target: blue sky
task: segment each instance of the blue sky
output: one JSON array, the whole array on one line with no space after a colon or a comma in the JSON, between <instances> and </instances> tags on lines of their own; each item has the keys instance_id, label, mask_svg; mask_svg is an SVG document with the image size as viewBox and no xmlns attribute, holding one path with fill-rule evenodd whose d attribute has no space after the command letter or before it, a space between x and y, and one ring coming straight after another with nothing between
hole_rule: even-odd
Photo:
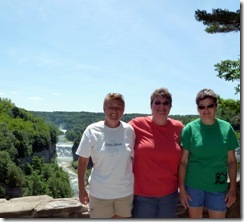
<instances>
[{"instance_id":1,"label":"blue sky","mask_svg":"<svg viewBox=\"0 0 244 222\"><path fill-rule=\"evenodd\" d=\"M0 97L9 99L17 106L27 110L40 111L79 111L102 112L102 106L105 95L110 92L118 92L123 94L126 102L126 108L125 113L150 113L150 95L156 88L165 87L171 92L173 99L173 106L170 114L175 115L197 114L195 99L197 92L203 88L211 88L224 99L240 99L240 95L235 95L234 88L238 83L227 82L217 77L214 65L225 59L237 60L240 56L240 33L216 34L209 34L204 31L205 27L202 23L195 20L194 15L197 9L209 11L218 8L234 11L240 9L240 1L234 0L111 0L12 0L0 0L0 26L1 30L0 41Z\"/></svg>"}]
</instances>

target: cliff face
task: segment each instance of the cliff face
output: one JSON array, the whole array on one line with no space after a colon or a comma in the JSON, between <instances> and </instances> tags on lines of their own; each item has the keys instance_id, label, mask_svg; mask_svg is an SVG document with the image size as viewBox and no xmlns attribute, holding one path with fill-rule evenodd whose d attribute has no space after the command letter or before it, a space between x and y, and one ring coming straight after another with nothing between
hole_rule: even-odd
<instances>
[{"instance_id":1,"label":"cliff face","mask_svg":"<svg viewBox=\"0 0 244 222\"><path fill-rule=\"evenodd\" d=\"M31 163L32 158L35 156L39 157L40 158L44 158L44 161L47 163L51 162L52 159L56 157L57 153L56 155L56 144L54 143L52 144L51 144L49 148L43 149L43 150L39 152L35 152L30 156L23 158L21 158L19 159L21 164Z\"/></svg>"},{"instance_id":2,"label":"cliff face","mask_svg":"<svg viewBox=\"0 0 244 222\"><path fill-rule=\"evenodd\" d=\"M11 200L0 199L0 218L89 218L88 206L83 205L79 202L78 198L66 198L54 199L46 195L40 196L32 196L16 198L10 199ZM226 218L241 218L240 211L240 180L238 183L237 195L237 199L236 203L231 206L228 210L226 214ZM177 213L176 218L188 218L188 211L184 209L182 205L178 201ZM207 212L205 209L204 214L204 218L208 218Z\"/></svg>"}]
</instances>

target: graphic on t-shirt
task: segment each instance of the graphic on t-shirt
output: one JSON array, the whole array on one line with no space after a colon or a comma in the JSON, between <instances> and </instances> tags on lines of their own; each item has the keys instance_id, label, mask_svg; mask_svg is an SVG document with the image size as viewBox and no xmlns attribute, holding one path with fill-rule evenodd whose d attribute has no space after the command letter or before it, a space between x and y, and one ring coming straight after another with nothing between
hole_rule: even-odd
<instances>
[{"instance_id":1,"label":"graphic on t-shirt","mask_svg":"<svg viewBox=\"0 0 244 222\"><path fill-rule=\"evenodd\" d=\"M106 151L113 153L115 152L119 152L120 149L118 148L121 147L123 144L121 142L111 141L109 142L105 142L105 147Z\"/></svg>"},{"instance_id":2,"label":"graphic on t-shirt","mask_svg":"<svg viewBox=\"0 0 244 222\"><path fill-rule=\"evenodd\" d=\"M225 173L221 172L217 172L216 175L215 184L224 184L226 182L227 178L227 172Z\"/></svg>"}]
</instances>

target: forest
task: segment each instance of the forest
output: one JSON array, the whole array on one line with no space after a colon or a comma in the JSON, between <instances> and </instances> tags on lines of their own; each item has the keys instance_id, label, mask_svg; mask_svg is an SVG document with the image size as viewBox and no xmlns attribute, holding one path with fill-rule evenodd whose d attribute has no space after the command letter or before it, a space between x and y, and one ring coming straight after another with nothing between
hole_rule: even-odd
<instances>
[{"instance_id":1,"label":"forest","mask_svg":"<svg viewBox=\"0 0 244 222\"><path fill-rule=\"evenodd\" d=\"M72 197L72 191L70 187L68 175L55 163L56 151L55 146L57 142L59 132L57 128L51 124L46 122L41 117L40 119L24 109L16 107L10 100L0 98L0 198L4 198L8 199L20 196L41 195L46 194L55 198ZM51 154L48 162L44 157L44 153Z\"/></svg>"}]
</instances>

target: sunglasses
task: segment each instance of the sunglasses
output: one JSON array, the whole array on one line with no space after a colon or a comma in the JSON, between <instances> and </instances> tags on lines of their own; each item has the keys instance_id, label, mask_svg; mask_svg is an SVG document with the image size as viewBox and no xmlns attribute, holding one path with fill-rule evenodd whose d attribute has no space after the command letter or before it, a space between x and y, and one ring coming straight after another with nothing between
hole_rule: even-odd
<instances>
[{"instance_id":1,"label":"sunglasses","mask_svg":"<svg viewBox=\"0 0 244 222\"><path fill-rule=\"evenodd\" d=\"M212 104L205 106L200 105L199 104L198 109L202 110L206 108L208 108L209 109L214 107L215 105L216 104Z\"/></svg>"},{"instance_id":2,"label":"sunglasses","mask_svg":"<svg viewBox=\"0 0 244 222\"><path fill-rule=\"evenodd\" d=\"M157 101L154 102L155 105L161 105L161 104L165 106L169 105L169 102L168 101L162 102L161 102L157 100Z\"/></svg>"}]
</instances>

